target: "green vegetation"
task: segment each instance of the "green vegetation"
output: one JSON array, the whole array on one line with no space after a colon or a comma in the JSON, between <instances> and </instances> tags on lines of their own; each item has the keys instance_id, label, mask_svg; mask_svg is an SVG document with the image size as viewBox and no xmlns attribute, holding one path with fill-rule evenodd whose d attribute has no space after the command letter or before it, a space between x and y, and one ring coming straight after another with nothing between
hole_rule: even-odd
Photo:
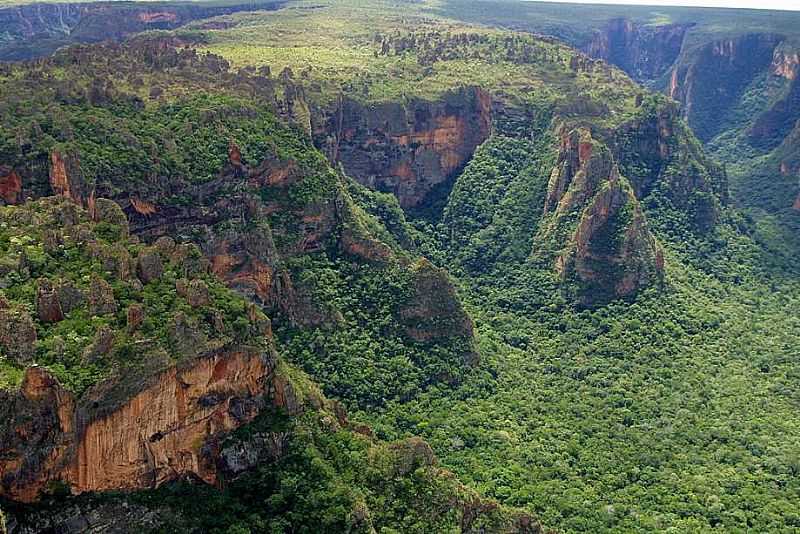
<instances>
[{"instance_id":1,"label":"green vegetation","mask_svg":"<svg viewBox=\"0 0 800 534\"><path fill-rule=\"evenodd\" d=\"M544 199L517 198L516 191L542 192L542 178L551 164L536 168L536 156L513 155L518 142L496 138L484 146L456 183L437 235L445 260L462 284L462 296L476 321L483 366L456 389L436 387L406 403L392 403L381 415L359 413L373 422L379 435L389 438L420 434L431 443L446 465L487 495L534 512L545 524L562 530L597 532L678 530L703 532L718 528L729 530L790 531L798 526L797 506L800 490L795 478L797 452L791 437L800 430L796 416L797 362L792 353L798 340L798 280L793 256L764 251L751 236L754 226L734 210L727 210L711 235L696 236L682 211L674 209L657 191L643 201L650 221L666 251L666 289L645 291L633 304L616 303L591 311L578 311L560 295L551 272L525 257L525 240L504 241L500 236L533 235L538 215L504 218L502 212L524 214L527 205L541 206ZM506 177L509 192L491 187L497 177Z\"/></svg>"},{"instance_id":2,"label":"green vegetation","mask_svg":"<svg viewBox=\"0 0 800 534\"><path fill-rule=\"evenodd\" d=\"M473 351L469 337L453 336L431 341L409 339L408 330L400 319L406 306L413 305L415 273L406 266L392 265L384 268L368 264L354 264L344 259L332 261L324 258L304 257L292 262L293 279L312 288L314 301L326 306L325 314L335 318L334 323L312 328L278 327L275 335L282 341L281 350L313 376L324 377L326 393L364 408L380 406L390 399L407 400L429 385L439 381L455 382L464 376L468 361L466 357ZM422 327L428 330L442 329L435 322L449 320L446 316L432 315L424 320Z\"/></svg>"},{"instance_id":3,"label":"green vegetation","mask_svg":"<svg viewBox=\"0 0 800 534\"><path fill-rule=\"evenodd\" d=\"M98 381L110 377L136 374L141 369L157 370L187 357L199 355L233 344L264 345L256 320L248 320L246 300L229 293L217 279L209 275L196 247L163 241L159 251L127 240L127 222L118 220L94 222L67 200L50 199L18 207L0 207L0 253L4 259L17 259L16 267L3 271L0 313L10 328L3 328L0 337L0 383L5 389L20 384L24 367L34 362L49 369L67 389L79 394ZM143 284L134 273L147 258L160 267L152 269L154 278ZM190 304L189 291L196 291L203 305ZM138 310L139 320L131 318L134 309Z\"/></svg>"},{"instance_id":4,"label":"green vegetation","mask_svg":"<svg viewBox=\"0 0 800 534\"><path fill-rule=\"evenodd\" d=\"M123 46L103 45L62 51L51 62L0 67L0 163L20 170L32 195L48 192L47 161L54 150L77 157L86 187L126 201L132 193L211 222L189 222L175 230L221 256L242 249L266 266L275 293L259 301L270 311L280 352L369 424L389 445L350 431L323 409L294 418L272 412L232 435L228 444L287 433L284 450L219 490L182 482L130 497L138 503L184 510L166 530L456 532L479 494L533 513L549 527L568 532L673 531L794 531L800 528L798 348L800 340L800 285L792 230L769 207L797 191L795 177L775 178L775 170L794 150L738 152L751 109L766 105L771 82L762 76L744 88L742 104L718 119L725 132L709 146L730 165L735 194L759 199L746 213L726 203L724 177L664 98L650 97L617 70L601 66L550 40L454 21L455 16L475 22L505 24L519 15L520 27L547 7L495 2L360 3L348 2L294 2L278 13L226 15L217 31L196 25L176 33L203 46L200 54L163 45L171 36L151 35ZM182 357L167 348L178 313L194 327L191 347L255 340L244 315L252 308L204 272L193 276L208 287L211 307L192 308L175 290L184 264L162 254L164 274L139 289L119 275L113 258L136 257L151 248L126 238L119 223L81 220L75 227L93 232L91 241L70 230L55 250L45 243L56 220L36 206L68 207L65 201L0 208L0 266L8 314L31 317L37 333L32 359L47 366L74 392L145 361L166 365ZM367 190L329 166L307 136L344 93L368 104L417 97L435 99L464 83L484 86L500 104L491 135L440 199L443 206L406 217L394 198ZM553 259L569 245L583 211L568 212L552 233L544 231L553 217L543 211L561 135L573 125L583 125L609 147L666 256L664 282L631 299L588 309L578 306L553 267ZM37 294L43 277L86 290L109 283L118 309L102 315L79 306L55 324L35 320ZM599 233L596 251L619 249L622 231L637 213L629 201ZM25 364L6 355L0 358L0 388L16 387ZM470 524L494 532L513 525L504 508ZM104 327L114 332L114 349L96 360L88 350ZM633 9L652 25L683 21L683 11L657 12ZM266 163L277 165L242 177L232 168L231 145L240 150L248 172ZM141 304L146 318L135 335L128 332L126 308ZM438 466L419 435L466 486ZM292 381L314 388L298 370L286 366ZM475 327L461 309L447 274L448 270ZM153 351L140 351L139 338L153 339ZM213 314L224 316L224 331L214 331ZM253 273L237 264L233 282Z\"/></svg>"},{"instance_id":5,"label":"green vegetation","mask_svg":"<svg viewBox=\"0 0 800 534\"><path fill-rule=\"evenodd\" d=\"M707 41L711 38L723 38L731 35L760 32L785 34L789 36L798 35L798 14L794 12L782 12L778 15L775 11L746 9L724 9L681 7L618 5L579 5L562 3L528 2L517 0L445 0L432 7L434 13L464 22L529 31L556 36L575 47L582 47L591 39L594 30L602 28L613 18L627 18L637 23L653 26L662 26L666 24L695 24L694 28L688 33L688 46Z\"/></svg>"},{"instance_id":6,"label":"green vegetation","mask_svg":"<svg viewBox=\"0 0 800 534\"><path fill-rule=\"evenodd\" d=\"M228 158L228 148L232 142L237 145L245 161L257 162L267 151L282 159L293 159L304 168L318 168L322 162L321 156L297 132L276 122L269 100L272 87L267 79L265 85L256 88L258 81L246 80L225 92L219 91L234 75L220 76L220 69L228 68L222 59L214 56L198 56L192 51L162 55L151 45L127 48L123 53L99 54L89 49L73 49L54 59L47 69L57 74L43 82L37 79L42 73L35 68L8 67L4 74L0 69L0 87L7 96L0 104L0 116L5 126L0 137L0 160L15 169L31 169L40 188L46 190L40 168L52 151L79 155L80 167L87 190L96 184L112 195L126 189L138 191L142 196L155 193L162 184L153 183L153 176L172 183L203 183L215 178ZM81 70L67 66L76 57L85 63Z\"/></svg>"},{"instance_id":7,"label":"green vegetation","mask_svg":"<svg viewBox=\"0 0 800 534\"><path fill-rule=\"evenodd\" d=\"M575 51L551 39L508 33L432 16L429 6L398 5L388 2L374 2L365 7L362 2L342 1L321 3L293 2L274 14L241 13L220 18L229 28L209 32L190 25L177 33L195 37L201 31L204 49L223 56L236 67L269 67L273 73L292 72L296 80L302 80L307 98L320 105L330 105L342 94L371 103L401 100L414 97L436 99L456 87L464 85L482 86L505 98L523 102L532 108L547 104L574 108L576 118L589 113L597 123L617 124L633 111L635 98L642 91L618 70L599 65L578 72L572 67Z\"/></svg>"},{"instance_id":8,"label":"green vegetation","mask_svg":"<svg viewBox=\"0 0 800 534\"><path fill-rule=\"evenodd\" d=\"M164 530L199 531L214 533L247 532L408 532L412 533L453 532L484 528L492 532L508 532L515 520L508 510L489 502L479 500L475 493L462 485L449 473L438 467L429 446L417 438L385 445L358 433L330 427L330 417L312 413L288 420L279 415L265 414L247 428L257 436L272 436L282 449L279 458L265 458L255 469L232 482L221 492L209 487L180 483L135 496L133 502L171 507L178 511L176 525L164 525Z\"/></svg>"}]
</instances>

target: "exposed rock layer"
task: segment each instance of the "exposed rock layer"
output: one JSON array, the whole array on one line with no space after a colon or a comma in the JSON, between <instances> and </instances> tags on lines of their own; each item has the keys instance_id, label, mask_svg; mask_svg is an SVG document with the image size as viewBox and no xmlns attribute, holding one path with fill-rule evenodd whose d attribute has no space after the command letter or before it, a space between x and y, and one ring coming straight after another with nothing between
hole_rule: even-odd
<instances>
[{"instance_id":1,"label":"exposed rock layer","mask_svg":"<svg viewBox=\"0 0 800 534\"><path fill-rule=\"evenodd\" d=\"M592 57L603 59L618 66L638 81L651 81L660 77L673 65L681 50L686 33L693 24L643 25L624 18L611 19L602 30L597 31L591 41L583 49Z\"/></svg>"},{"instance_id":2,"label":"exposed rock layer","mask_svg":"<svg viewBox=\"0 0 800 534\"><path fill-rule=\"evenodd\" d=\"M143 379L143 388L127 399L120 399L133 377L100 384L78 401L46 371L38 367L28 368L20 392L1 392L3 420L0 460L3 497L31 503L54 482L64 482L75 494L92 491L153 488L166 481L191 474L211 483L216 482L216 467L211 440L250 421L270 401L286 409L286 384L280 385L281 395L275 395L274 356L245 349L212 353Z\"/></svg>"},{"instance_id":3,"label":"exposed rock layer","mask_svg":"<svg viewBox=\"0 0 800 534\"><path fill-rule=\"evenodd\" d=\"M555 255L555 268L564 282L566 290L574 293L583 305L598 305L617 298L631 297L644 288L657 282L663 275L663 255L650 232L638 201L627 179L621 175L609 149L595 140L587 130L579 129L565 134L562 138L557 164L551 175L544 207L545 220L537 241L553 243L557 247L564 247Z\"/></svg>"},{"instance_id":4,"label":"exposed rock layer","mask_svg":"<svg viewBox=\"0 0 800 534\"><path fill-rule=\"evenodd\" d=\"M721 131L722 123L721 119L737 104L745 88L751 83L755 76L767 69L772 63L776 47L781 41L781 37L770 34L748 34L732 38L711 42L688 54L676 65L672 73L668 90L669 95L683 104L683 112L698 137L703 141L708 141Z\"/></svg>"},{"instance_id":5,"label":"exposed rock layer","mask_svg":"<svg viewBox=\"0 0 800 534\"><path fill-rule=\"evenodd\" d=\"M490 94L473 87L446 94L440 101L432 102L419 100L404 104L392 102L369 106L347 99L342 102L316 134L318 144L325 148L330 160L342 163L347 173L363 184L374 189L394 193L404 208L418 206L434 187L451 179L468 162L478 145L487 138L491 130L492 103Z\"/></svg>"}]
</instances>

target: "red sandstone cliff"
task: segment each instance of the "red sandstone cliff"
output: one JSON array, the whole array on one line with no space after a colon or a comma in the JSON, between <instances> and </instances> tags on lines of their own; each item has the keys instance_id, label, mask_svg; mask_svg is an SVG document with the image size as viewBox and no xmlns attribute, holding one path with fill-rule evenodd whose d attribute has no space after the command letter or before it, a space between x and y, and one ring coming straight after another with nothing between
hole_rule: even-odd
<instances>
[{"instance_id":1,"label":"red sandstone cliff","mask_svg":"<svg viewBox=\"0 0 800 534\"><path fill-rule=\"evenodd\" d=\"M446 94L437 102L413 101L407 104L393 102L374 105L366 105L348 100L343 101L318 130L315 135L317 142L326 152L333 163L341 162L348 174L371 188L394 193L404 208L418 206L435 186L453 178L469 160L477 147L489 136L491 129L492 103L491 96L479 88L472 87Z\"/></svg>"},{"instance_id":2,"label":"red sandstone cliff","mask_svg":"<svg viewBox=\"0 0 800 534\"><path fill-rule=\"evenodd\" d=\"M1 495L22 502L33 502L56 481L66 483L74 494L92 491L153 488L166 481L191 474L213 484L217 477L213 443L215 439L253 419L269 403L295 413L299 410L287 381L275 373L275 357L249 348L205 355L145 378L144 387L129 398L109 402L126 388L120 379L99 384L79 400L61 387L51 374L39 367L28 368L21 390L3 397L10 424L4 427L0 448Z\"/></svg>"},{"instance_id":3,"label":"red sandstone cliff","mask_svg":"<svg viewBox=\"0 0 800 534\"><path fill-rule=\"evenodd\" d=\"M609 149L593 138L587 129L576 129L562 136L557 164L552 172L545 201L543 224L536 242L555 251L554 265L568 292L573 292L584 305L594 305L618 298L631 297L643 288L655 283L663 276L664 264L663 254L649 230L643 213L629 181L621 175ZM534 254L547 254L542 250L535 250Z\"/></svg>"}]
</instances>

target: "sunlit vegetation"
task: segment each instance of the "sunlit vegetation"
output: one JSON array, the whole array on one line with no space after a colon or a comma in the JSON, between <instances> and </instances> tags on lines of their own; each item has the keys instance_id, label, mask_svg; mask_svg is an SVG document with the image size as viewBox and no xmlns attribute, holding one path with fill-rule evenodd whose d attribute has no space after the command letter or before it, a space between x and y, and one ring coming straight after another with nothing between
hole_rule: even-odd
<instances>
[{"instance_id":1,"label":"sunlit vegetation","mask_svg":"<svg viewBox=\"0 0 800 534\"><path fill-rule=\"evenodd\" d=\"M449 20L457 6L470 22L483 22L499 2L373 3L294 2L277 13L242 13L218 19L220 30L193 26L177 33L203 50L158 54L146 45L131 55L94 56L90 50L64 52L42 67L9 66L1 70L0 163L23 167L46 159L53 148L78 151L86 176L114 194L138 188L176 187L161 198L172 205L191 202L178 188L206 184L219 174L233 140L249 164L269 153L301 162L303 177L257 228L274 231L278 249L291 246L304 206L331 201L344 216L336 224L384 243L392 260L368 262L342 252L333 238L316 251L287 257L284 266L318 321L305 324L274 316L278 350L351 410L353 420L370 423L378 437L391 440L422 436L466 487L417 456L338 429L324 433L314 413L290 422L280 414L268 415L249 430L296 433L282 460L265 463L221 492L184 483L135 497L142 502L186 507L189 527L211 532L350 530L369 525L379 532L440 532L455 529L458 518L441 500L482 494L533 513L548 526L565 532L722 531L792 532L800 528L800 420L797 415L800 398L800 282L792 233L778 216L759 217L720 202L720 191L697 193L690 207L678 207L660 188L640 201L667 259L664 281L631 299L585 310L566 294L548 255L566 243L539 240L544 200L556 156L558 120L586 124L608 137L620 124L666 101L648 96L618 70L594 62L554 41ZM346 95L368 103L417 97L436 99L463 83L483 86L502 103L525 107L529 115L497 117L494 130L442 198L442 210L406 216L393 197L367 190L327 165L302 128L275 117L289 90L303 88L310 114ZM133 357L128 333L120 332L119 351L93 364L81 359L93 333L105 326L122 327L122 312L98 318L78 309L56 325L37 324L36 356L74 391L81 391ZM400 311L414 298L414 276L434 266L448 269L475 324L476 346L465 336L431 342L409 339ZM762 105L763 78L748 86L742 105L718 120L727 132L710 144L717 155L730 162L735 192L778 203L792 185L764 169L779 163L763 153L734 154L750 106ZM0 251L5 258L24 249L33 270L3 290L16 305L32 313L37 277L57 275L80 283L93 274L109 278L103 267L78 255L78 245L65 247L58 257L43 253L41 236L19 226L0 226ZM161 341L173 310L192 313L173 292L177 266L169 265L163 279L135 295L121 284L112 285L121 306L142 300L152 319L145 332ZM682 145L666 176L693 175L702 148L683 123L675 131ZM207 278L214 302L229 319L231 339L247 304ZM648 173L648 163L621 136L619 166L630 180ZM12 388L21 380L21 365L0 357L0 387ZM719 217L699 231L694 206L719 208ZM430 317L434 328L452 329L455 318ZM114 228L98 229L100 242L112 245ZM654 25L680 18L648 15ZM145 245L129 242L125 250L136 255ZM261 201L277 199L263 187Z\"/></svg>"}]
</instances>

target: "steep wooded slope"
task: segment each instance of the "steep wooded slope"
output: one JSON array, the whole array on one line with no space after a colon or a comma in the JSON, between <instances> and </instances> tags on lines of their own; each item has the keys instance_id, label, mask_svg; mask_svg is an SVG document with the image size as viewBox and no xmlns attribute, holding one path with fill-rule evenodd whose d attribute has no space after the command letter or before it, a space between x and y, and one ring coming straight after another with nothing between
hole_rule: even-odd
<instances>
[{"instance_id":1,"label":"steep wooded slope","mask_svg":"<svg viewBox=\"0 0 800 534\"><path fill-rule=\"evenodd\" d=\"M538 525L530 516L514 513L481 499L440 468L430 447L420 439L385 443L372 439L368 428L349 423L342 405L326 399L304 375L284 362L276 352L269 320L258 308L224 287L195 245L178 245L164 236L151 247L128 235L127 222L119 207L107 199L94 199L86 212L62 195L0 209L0 244L4 260L18 259L17 266L6 265L0 297L1 351L0 496L9 504L11 532L78 532L104 528L123 518L116 531L251 529L268 522L293 529L312 528L369 532L385 527L424 531L448 529L538 532ZM86 496L73 501L68 494L118 492L110 496ZM202 495L206 503L192 514L188 511ZM266 501L258 504L250 497L254 491Z\"/></svg>"},{"instance_id":2,"label":"steep wooded slope","mask_svg":"<svg viewBox=\"0 0 800 534\"><path fill-rule=\"evenodd\" d=\"M369 416L382 436L424 433L447 462L464 477L501 500L527 506L566 531L628 531L793 528L797 486L780 482L793 471L792 446L778 447L798 431L791 386L797 367L789 349L797 337L796 271L791 254L763 249L756 224L728 205L725 171L711 160L681 118L679 107L664 98L647 96L627 79L573 51L525 54L526 37L501 36L500 42L469 34L498 35L447 21L452 37L432 38L430 29L404 33L386 29L386 19L346 6L347 23L339 21L337 9L282 18L283 40L289 48L296 28L313 28L310 46L294 56L267 31L279 20L251 20L211 36L209 46L241 65L287 67L307 78L313 120L316 83L329 98L340 87L372 106L412 94L436 99L463 81L492 95L492 133L449 187L439 188L424 202L428 210L409 210L423 236L402 229L397 213L371 208L398 237L414 235L420 249L457 276L466 305L476 319L481 368L456 388L434 388L408 402L393 402ZM600 298L588 309L575 309L583 285L559 276L555 257L575 258L578 229L611 219L593 215L637 212L634 202L609 202L605 211L602 192L581 184L618 184L617 192L629 191L622 178L629 184L657 246L664 250L663 284L657 276L628 303ZM549 196L560 201L568 183L576 185L567 199L579 199L578 191L586 191L586 202L569 203L572 218L559 216L551 234L540 229ZM358 37L343 42L320 21L343 23ZM623 258L625 239L613 239L603 258ZM565 150L576 127L578 140L588 132L584 152ZM404 12L403 23L421 26L434 23ZM386 81L379 72L407 73L414 86L399 76ZM604 154L610 154L620 173L590 171L613 168ZM659 265L658 248L642 247L653 252L653 273ZM243 34L264 36L244 45ZM325 46L337 53L324 57ZM360 72L348 70L357 60Z\"/></svg>"}]
</instances>

